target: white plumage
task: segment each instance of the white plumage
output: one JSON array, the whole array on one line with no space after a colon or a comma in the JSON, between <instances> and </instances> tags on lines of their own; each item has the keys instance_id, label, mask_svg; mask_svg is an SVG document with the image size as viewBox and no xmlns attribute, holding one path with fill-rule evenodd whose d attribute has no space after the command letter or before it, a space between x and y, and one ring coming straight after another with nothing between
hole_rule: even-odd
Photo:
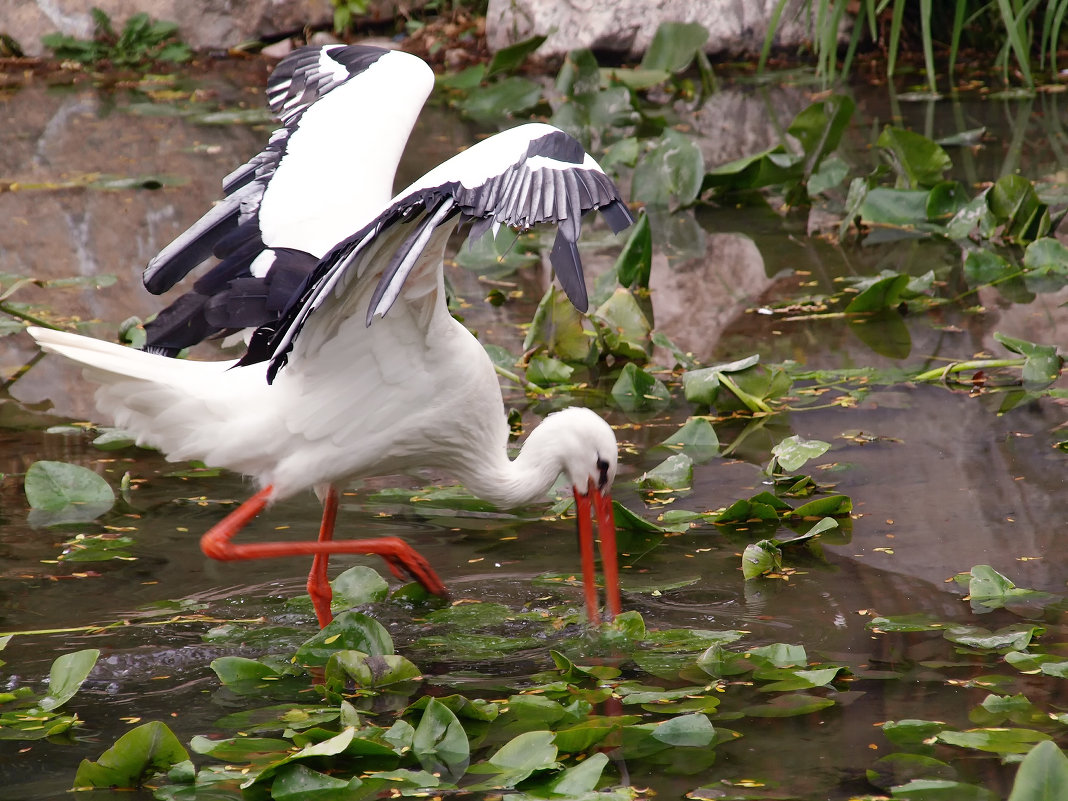
<instances>
[{"instance_id":1,"label":"white plumage","mask_svg":"<svg viewBox=\"0 0 1068 801\"><path fill-rule=\"evenodd\" d=\"M309 586L321 625L330 620L326 564L329 553L380 553L394 570L410 572L433 593L445 590L427 563L399 539L332 541L338 485L359 477L430 467L453 475L477 495L505 507L538 500L562 472L572 482L578 507L588 616L598 619L593 570L591 501L599 521L609 614L619 611L610 489L617 467L616 443L611 427L593 412L573 407L549 416L530 435L516 460L507 458L508 429L495 370L481 345L446 309L442 264L448 237L459 223L471 222L476 232L501 224L524 228L542 222L559 228L551 259L570 296L584 307L585 289L576 243L582 214L599 208L616 230L626 226L631 218L614 185L575 140L548 125L524 125L491 138L450 159L392 199L380 200L372 213L357 202L342 236L335 233L343 214L324 209L324 233L304 230L320 223L316 214L304 214L298 227L266 211L283 175L287 189L314 207L325 194L307 195L293 164L309 169L316 163L275 159L272 178L259 184L259 213L245 208L264 236L238 280L257 280L247 268L263 255L274 232L287 230L309 249L325 236L337 237L276 317L258 327L245 356L238 363L177 360L61 332L30 328L41 347L80 362L97 383L96 406L144 444L156 446L172 459L195 459L250 475L263 489L204 535L203 548L214 558L239 559L300 553L315 555ZM335 125L354 116L342 95L344 52L309 50L280 65L268 92L294 140L299 133L311 145L318 130L331 148L340 140ZM324 521L318 542L235 544L229 541L265 505L312 487L324 498ZM356 75L388 86L360 97L404 96L393 81L422 81L411 57L378 56ZM200 257L202 235L185 234L153 261L149 280ZM394 112L390 123L408 131L426 94L422 85L408 96L416 112ZM397 166L392 141L375 182ZM335 192L329 202L343 204L345 192ZM308 180L321 189L321 175Z\"/></svg>"}]
</instances>

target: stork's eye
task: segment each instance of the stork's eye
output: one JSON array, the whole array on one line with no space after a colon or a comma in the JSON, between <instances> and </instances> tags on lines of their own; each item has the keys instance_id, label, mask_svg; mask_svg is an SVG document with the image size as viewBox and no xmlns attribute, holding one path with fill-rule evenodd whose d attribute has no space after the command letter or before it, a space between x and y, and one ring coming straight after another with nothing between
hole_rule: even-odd
<instances>
[{"instance_id":1,"label":"stork's eye","mask_svg":"<svg viewBox=\"0 0 1068 801\"><path fill-rule=\"evenodd\" d=\"M607 488L609 477L609 462L602 458L598 458L596 465L598 472L598 488L603 491Z\"/></svg>"}]
</instances>

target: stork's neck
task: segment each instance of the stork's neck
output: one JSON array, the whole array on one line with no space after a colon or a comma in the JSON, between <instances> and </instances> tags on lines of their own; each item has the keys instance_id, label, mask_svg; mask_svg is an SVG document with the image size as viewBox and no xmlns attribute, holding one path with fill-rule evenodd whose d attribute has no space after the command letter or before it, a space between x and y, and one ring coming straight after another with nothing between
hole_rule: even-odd
<instances>
[{"instance_id":1,"label":"stork's neck","mask_svg":"<svg viewBox=\"0 0 1068 801\"><path fill-rule=\"evenodd\" d=\"M543 423L532 431L515 460L509 460L503 447L484 454L485 458L474 464L469 464L461 477L463 484L474 494L502 508L511 508L544 499L546 494L563 470L563 462L559 442L551 436L553 426Z\"/></svg>"},{"instance_id":2,"label":"stork's neck","mask_svg":"<svg viewBox=\"0 0 1068 801\"><path fill-rule=\"evenodd\" d=\"M505 450L507 434L503 419L495 434L500 438L495 447L485 447L468 453L479 453L479 458L469 459L460 471L460 478L472 492L503 507L512 507L542 499L559 475L565 474L571 483L584 488L592 478L604 489L614 480L617 462L617 443L611 427L595 413L585 408L572 407L549 415L529 436L519 455L512 461L508 461Z\"/></svg>"}]
</instances>

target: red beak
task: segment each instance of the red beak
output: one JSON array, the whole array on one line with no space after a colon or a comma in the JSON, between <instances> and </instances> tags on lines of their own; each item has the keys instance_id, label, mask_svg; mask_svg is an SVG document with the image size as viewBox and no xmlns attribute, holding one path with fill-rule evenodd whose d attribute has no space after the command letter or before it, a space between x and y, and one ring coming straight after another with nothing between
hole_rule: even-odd
<instances>
[{"instance_id":1,"label":"red beak","mask_svg":"<svg viewBox=\"0 0 1068 801\"><path fill-rule=\"evenodd\" d=\"M600 623L598 596L595 576L592 510L596 513L606 597L607 617L610 622L621 610L616 544L616 537L611 497L607 491L602 493L591 477L585 494L574 488L585 598L588 618L592 624Z\"/></svg>"}]
</instances>

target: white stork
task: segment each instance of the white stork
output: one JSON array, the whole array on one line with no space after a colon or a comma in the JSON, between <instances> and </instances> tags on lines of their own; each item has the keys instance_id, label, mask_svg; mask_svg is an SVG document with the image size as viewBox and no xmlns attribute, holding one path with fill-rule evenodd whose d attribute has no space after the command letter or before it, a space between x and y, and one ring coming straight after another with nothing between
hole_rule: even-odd
<instances>
[{"instance_id":1,"label":"white stork","mask_svg":"<svg viewBox=\"0 0 1068 801\"><path fill-rule=\"evenodd\" d=\"M173 460L196 459L252 476L261 489L202 536L202 550L212 558L227 560L306 554L315 556L307 584L321 627L331 620L327 561L331 553L379 553L399 578L405 570L433 594L446 592L430 564L400 539L333 540L339 486L358 478L428 467L450 473L475 494L505 508L539 500L561 473L571 482L576 501L587 617L599 621L591 517L597 516L609 618L621 610L610 489L618 465L613 429L591 410L573 407L550 415L530 434L516 459L507 458L508 430L497 376L483 346L447 311L443 275L444 247L459 223L471 223L473 236L502 224L524 229L541 223L558 226L550 260L568 295L583 310L587 297L576 244L582 215L598 209L617 233L633 221L615 186L576 140L549 125L528 123L485 140L450 159L368 214L358 197L365 190L360 184L332 189L333 202L354 204L347 225L335 208L320 208L322 195L292 196L285 207L307 206L299 226L265 211L285 175L289 150L276 159L271 146L228 179L228 198L160 254L146 271L146 283L164 287L206 257L205 243L218 242L217 228L256 233L246 255L226 267L228 255L209 274L218 278L196 308L253 307L241 299L262 297L274 271L288 262L287 248L315 259L305 278L275 312L265 306L245 356L235 363L180 360L63 332L29 328L42 348L80 362L97 383L96 406L143 444L157 447ZM344 64L344 52L311 50L291 54L272 76L269 93L287 128L271 142L303 140L311 159L320 124L329 128L330 115L311 116L342 93L344 82L321 91L325 60ZM268 505L312 487L324 502L319 541L235 544L232 537ZM392 85L413 73L413 57L388 54L356 74L360 84L379 66L396 65L373 76L384 85L361 96L408 98L420 106L427 91ZM418 110L395 111L393 130L406 137ZM374 180L395 169L399 146L391 140ZM331 112L350 120L365 114L338 102ZM239 328L250 318L234 315L212 329ZM337 130L323 130L323 148L337 146ZM323 170L339 156L322 151L317 162ZM320 259L314 254L331 235L337 238ZM170 314L179 329L187 309ZM313 233L322 218L327 234ZM275 230L297 238L280 240Z\"/></svg>"}]
</instances>

